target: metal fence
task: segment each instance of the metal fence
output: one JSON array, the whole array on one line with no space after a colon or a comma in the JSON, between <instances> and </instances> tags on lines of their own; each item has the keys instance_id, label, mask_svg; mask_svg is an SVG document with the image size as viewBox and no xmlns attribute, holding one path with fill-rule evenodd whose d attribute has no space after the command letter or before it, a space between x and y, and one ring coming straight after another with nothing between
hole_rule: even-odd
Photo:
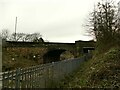
<instances>
[{"instance_id":1,"label":"metal fence","mask_svg":"<svg viewBox=\"0 0 120 90\"><path fill-rule=\"evenodd\" d=\"M12 71L4 72L1 74L2 78L1 81L2 79L2 88L45 88L52 87L55 83L57 84L63 79L65 75L67 75L77 69L80 65L80 63L84 61L85 59L85 57L80 57L82 58L76 59L67 60L56 62L40 65L27 68L21 69L20 68L16 70Z\"/></svg>"}]
</instances>

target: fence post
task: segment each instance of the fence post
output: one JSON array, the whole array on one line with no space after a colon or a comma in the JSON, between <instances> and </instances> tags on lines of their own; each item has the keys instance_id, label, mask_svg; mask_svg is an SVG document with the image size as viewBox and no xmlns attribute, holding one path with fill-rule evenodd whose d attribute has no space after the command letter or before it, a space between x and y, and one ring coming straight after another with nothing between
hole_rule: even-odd
<instances>
[{"instance_id":1,"label":"fence post","mask_svg":"<svg viewBox=\"0 0 120 90\"><path fill-rule=\"evenodd\" d=\"M16 71L15 84L16 82L15 88L20 88L20 69L19 67Z\"/></svg>"},{"instance_id":2,"label":"fence post","mask_svg":"<svg viewBox=\"0 0 120 90\"><path fill-rule=\"evenodd\" d=\"M51 78L51 88L53 88L53 85L54 81L53 83L54 79L54 73L55 75L54 66L54 62L52 62L52 70L51 74L52 78L51 76L52 80Z\"/></svg>"},{"instance_id":3,"label":"fence post","mask_svg":"<svg viewBox=\"0 0 120 90\"><path fill-rule=\"evenodd\" d=\"M5 79L4 81L5 77L5 73L3 73L2 76L2 87L3 89L5 87L4 82L5 84Z\"/></svg>"}]
</instances>

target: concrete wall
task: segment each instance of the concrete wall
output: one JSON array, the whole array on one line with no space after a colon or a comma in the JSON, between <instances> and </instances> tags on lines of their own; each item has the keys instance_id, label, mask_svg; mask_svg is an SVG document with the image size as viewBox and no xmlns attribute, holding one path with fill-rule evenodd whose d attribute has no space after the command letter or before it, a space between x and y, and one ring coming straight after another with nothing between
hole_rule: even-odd
<instances>
[{"instance_id":1,"label":"concrete wall","mask_svg":"<svg viewBox=\"0 0 120 90\"><path fill-rule=\"evenodd\" d=\"M120 0L118 3L118 17L120 20Z\"/></svg>"},{"instance_id":2,"label":"concrete wall","mask_svg":"<svg viewBox=\"0 0 120 90\"><path fill-rule=\"evenodd\" d=\"M0 36L0 72L2 72L2 38Z\"/></svg>"},{"instance_id":3,"label":"concrete wall","mask_svg":"<svg viewBox=\"0 0 120 90\"><path fill-rule=\"evenodd\" d=\"M0 35L0 74L2 71L2 37ZM2 81L1 79L0 81L0 90L2 87ZM0 80L1 78L1 77L0 75Z\"/></svg>"}]
</instances>

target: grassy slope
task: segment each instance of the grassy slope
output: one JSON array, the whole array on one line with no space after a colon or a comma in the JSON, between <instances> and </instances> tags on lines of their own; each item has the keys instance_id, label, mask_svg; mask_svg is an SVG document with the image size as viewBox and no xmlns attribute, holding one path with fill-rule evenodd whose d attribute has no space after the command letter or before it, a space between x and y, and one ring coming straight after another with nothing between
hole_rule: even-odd
<instances>
[{"instance_id":1,"label":"grassy slope","mask_svg":"<svg viewBox=\"0 0 120 90\"><path fill-rule=\"evenodd\" d=\"M4 60L2 64L3 66L2 68L4 72L6 68L7 71L11 70L15 70L17 68L23 68L32 66L37 65L38 65L38 63L34 61L25 59L23 58L17 58L17 60L13 61L9 59L8 60ZM8 67L9 69L10 70L7 69Z\"/></svg>"},{"instance_id":2,"label":"grassy slope","mask_svg":"<svg viewBox=\"0 0 120 90\"><path fill-rule=\"evenodd\" d=\"M36 49L32 48L28 49L30 48L8 48L8 50L4 48L3 47L2 60L2 67L3 65L2 69L4 73L4 71L15 70L17 68L24 68L33 66L37 65L42 64L42 59L39 59L39 58L35 60L32 58L32 54L31 57L31 59L27 57L30 56L30 53L35 54L37 54L35 53L42 55L40 54L44 52L44 49L38 48L34 48ZM73 56L70 52L66 52L64 53L60 56L61 60L72 58L73 58ZM14 61L13 59L14 57Z\"/></svg>"},{"instance_id":3,"label":"grassy slope","mask_svg":"<svg viewBox=\"0 0 120 90\"><path fill-rule=\"evenodd\" d=\"M76 73L71 76L67 77L64 82L62 82L60 87L78 88L85 87L95 87L93 88L103 87L101 88L105 87L109 88L114 87L119 87L120 89L120 48L113 48L111 49L107 52L95 57L92 59L83 63L79 69L77 73Z\"/></svg>"},{"instance_id":4,"label":"grassy slope","mask_svg":"<svg viewBox=\"0 0 120 90\"><path fill-rule=\"evenodd\" d=\"M30 67L31 66L38 65L38 63L32 60L29 60L21 57L17 57L13 58L16 60L12 60L12 55L8 53L5 53L1 56L3 57L2 60L2 67L3 65L2 70L4 71L8 70L7 71L11 70L15 70L17 68L21 68Z\"/></svg>"}]
</instances>

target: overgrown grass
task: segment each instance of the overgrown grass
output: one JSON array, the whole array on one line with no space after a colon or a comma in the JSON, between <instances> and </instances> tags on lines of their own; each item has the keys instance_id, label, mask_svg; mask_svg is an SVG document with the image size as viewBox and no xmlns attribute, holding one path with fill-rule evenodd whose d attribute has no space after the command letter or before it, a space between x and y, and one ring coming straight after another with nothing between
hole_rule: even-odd
<instances>
[{"instance_id":1,"label":"overgrown grass","mask_svg":"<svg viewBox=\"0 0 120 90\"><path fill-rule=\"evenodd\" d=\"M32 66L40 64L36 62L37 61L27 59L22 57L16 57L12 58L12 55L8 53L3 53L5 54L2 54L3 59L2 60L2 71L16 70L14 69L19 68L23 68Z\"/></svg>"},{"instance_id":2,"label":"overgrown grass","mask_svg":"<svg viewBox=\"0 0 120 90\"><path fill-rule=\"evenodd\" d=\"M66 88L79 88L88 87L93 88L91 87L96 88L110 88L119 87L120 89L120 48L119 48L115 47L117 48L112 48L105 53L103 53L97 56L93 57L93 59L87 61L81 64L81 65L77 73L76 73L72 76L67 77L63 82L62 81L61 87Z\"/></svg>"},{"instance_id":3,"label":"overgrown grass","mask_svg":"<svg viewBox=\"0 0 120 90\"><path fill-rule=\"evenodd\" d=\"M3 71L16 70L14 69L21 68L30 67L31 66L38 65L38 63L34 61L22 58L17 58L17 60L13 60L15 61L8 59L9 60L4 60L3 63L3 68L2 66Z\"/></svg>"}]
</instances>

